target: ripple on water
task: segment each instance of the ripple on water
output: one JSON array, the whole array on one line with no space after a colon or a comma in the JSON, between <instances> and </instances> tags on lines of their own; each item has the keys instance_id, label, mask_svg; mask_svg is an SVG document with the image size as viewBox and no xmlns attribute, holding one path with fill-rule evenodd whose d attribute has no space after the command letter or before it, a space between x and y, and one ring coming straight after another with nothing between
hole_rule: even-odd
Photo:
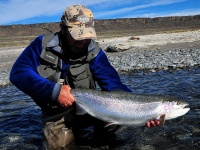
<instances>
[{"instance_id":1,"label":"ripple on water","mask_svg":"<svg viewBox=\"0 0 200 150\"><path fill-rule=\"evenodd\" d=\"M183 99L183 100L189 102L191 110L185 115L176 119L167 121L166 122L165 126L149 128L143 127L123 127L117 131L117 139L114 145L113 149L126 149L149 150L160 149L164 150L175 149L200 149L200 68L190 68L192 69L173 71L174 72L166 71L161 71L153 73L147 73L141 72L130 76L126 75L120 75L122 82L130 87L134 93L143 94L156 94L167 95ZM41 113L39 107L35 105L31 98L23 93L13 86L11 86L0 89L0 140L0 148L3 149L24 149L41 149L43 137L41 119ZM108 146L109 147L98 148L107 149L112 148Z\"/></svg>"}]
</instances>

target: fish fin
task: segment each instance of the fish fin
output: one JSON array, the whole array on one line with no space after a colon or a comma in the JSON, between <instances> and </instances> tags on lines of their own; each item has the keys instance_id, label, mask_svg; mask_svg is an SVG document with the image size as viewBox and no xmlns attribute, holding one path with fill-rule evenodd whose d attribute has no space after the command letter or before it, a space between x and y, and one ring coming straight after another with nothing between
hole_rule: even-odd
<instances>
[{"instance_id":1,"label":"fish fin","mask_svg":"<svg viewBox=\"0 0 200 150\"><path fill-rule=\"evenodd\" d=\"M163 115L161 115L159 119L160 121L160 125L163 126L164 126L165 120L165 114Z\"/></svg>"},{"instance_id":2,"label":"fish fin","mask_svg":"<svg viewBox=\"0 0 200 150\"><path fill-rule=\"evenodd\" d=\"M111 125L117 124L114 122L109 122L111 123L107 123L104 127L105 128Z\"/></svg>"}]
</instances>

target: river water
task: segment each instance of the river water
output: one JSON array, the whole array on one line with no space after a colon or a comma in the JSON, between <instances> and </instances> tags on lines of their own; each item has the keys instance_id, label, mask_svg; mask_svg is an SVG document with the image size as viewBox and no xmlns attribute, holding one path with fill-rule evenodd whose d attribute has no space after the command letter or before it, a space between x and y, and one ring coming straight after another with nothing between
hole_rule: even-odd
<instances>
[{"instance_id":1,"label":"river water","mask_svg":"<svg viewBox=\"0 0 200 150\"><path fill-rule=\"evenodd\" d=\"M200 150L200 68L191 68L177 71L161 71L154 73L148 73L140 72L129 75L120 75L121 78L124 84L128 85L134 93L143 94L157 94L168 95L179 98L189 103L191 110L186 115L172 120L166 121L165 125L163 126L149 128L145 127L122 127L117 133L117 142L111 146L99 147L96 148L92 147L82 147L74 146L74 149L120 149L146 150L175 150L179 149L186 150ZM0 89L0 150L35 150L42 149L43 138L40 109L35 104L30 97L26 95L13 86L8 86Z\"/></svg>"}]
</instances>

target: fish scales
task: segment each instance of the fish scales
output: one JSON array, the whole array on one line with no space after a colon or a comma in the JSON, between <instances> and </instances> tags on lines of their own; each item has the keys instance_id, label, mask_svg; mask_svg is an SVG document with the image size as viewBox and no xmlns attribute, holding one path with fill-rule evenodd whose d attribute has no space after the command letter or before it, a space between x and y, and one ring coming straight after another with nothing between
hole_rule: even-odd
<instances>
[{"instance_id":1,"label":"fish scales","mask_svg":"<svg viewBox=\"0 0 200 150\"><path fill-rule=\"evenodd\" d=\"M72 90L72 94L74 95L76 104L80 106L83 109L89 114L97 118L107 122L112 122L113 124L130 125L141 125L152 119L158 119L163 115L170 112L170 111L174 111L172 105L176 106L177 99L172 99L168 97L164 96L148 95L135 94L126 92L118 91L109 92L103 91L94 90L80 89L75 89L77 90ZM184 105L188 105L188 104L184 102ZM187 107L187 111L189 111L188 109Z\"/></svg>"}]
</instances>

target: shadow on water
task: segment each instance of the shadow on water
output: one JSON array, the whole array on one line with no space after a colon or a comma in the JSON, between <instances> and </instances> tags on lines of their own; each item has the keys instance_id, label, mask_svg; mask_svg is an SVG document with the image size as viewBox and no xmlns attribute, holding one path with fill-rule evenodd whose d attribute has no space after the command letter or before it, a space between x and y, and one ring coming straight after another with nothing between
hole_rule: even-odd
<instances>
[{"instance_id":1,"label":"shadow on water","mask_svg":"<svg viewBox=\"0 0 200 150\"><path fill-rule=\"evenodd\" d=\"M74 149L120 149L146 150L175 150L179 149L186 150L200 150L200 68L191 68L191 69L175 71L171 72L167 71L161 71L154 73L146 73L140 72L130 76L124 75L120 76L124 84L128 85L134 93L143 94L156 94L167 95L179 98L189 103L191 110L186 115L172 120L166 121L165 126L154 127L150 128L144 127L123 127L117 131L117 139L114 144L103 147L82 147L74 146ZM0 89L0 150L14 150L18 149L33 150L42 149L42 145L43 137L41 119L41 114L40 110L30 98L13 86L11 86Z\"/></svg>"}]
</instances>

